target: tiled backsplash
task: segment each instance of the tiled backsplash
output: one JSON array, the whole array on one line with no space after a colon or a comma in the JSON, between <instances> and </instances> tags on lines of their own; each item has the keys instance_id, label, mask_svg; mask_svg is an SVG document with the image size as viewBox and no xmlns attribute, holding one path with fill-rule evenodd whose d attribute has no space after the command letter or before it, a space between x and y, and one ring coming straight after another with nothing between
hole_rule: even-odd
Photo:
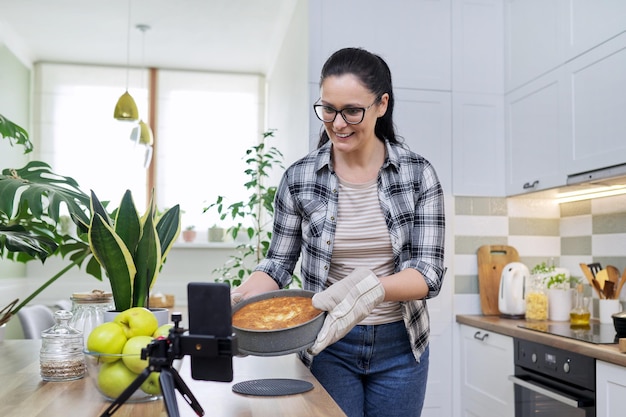
<instances>
[{"instance_id":1,"label":"tiled backsplash","mask_svg":"<svg viewBox=\"0 0 626 417\"><path fill-rule=\"evenodd\" d=\"M455 220L447 224L454 224L454 282L454 292L457 296L478 294L478 275L476 251L482 244L508 244L518 249L521 261L531 268L535 265L553 258L556 265L568 268L573 276L583 276L578 263L599 262L603 265L615 265L622 272L626 266L626 195L568 203L560 205L553 200L524 198L455 197ZM626 291L622 291L622 300L626 300Z\"/></svg>"}]
</instances>

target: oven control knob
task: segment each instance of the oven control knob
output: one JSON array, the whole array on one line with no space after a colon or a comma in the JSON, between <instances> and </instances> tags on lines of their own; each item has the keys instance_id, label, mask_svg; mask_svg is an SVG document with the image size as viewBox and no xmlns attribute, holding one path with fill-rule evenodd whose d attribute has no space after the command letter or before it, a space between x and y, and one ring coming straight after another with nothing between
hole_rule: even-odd
<instances>
[{"instance_id":1,"label":"oven control knob","mask_svg":"<svg viewBox=\"0 0 626 417\"><path fill-rule=\"evenodd\" d=\"M536 353L532 353L531 357L531 361L534 363L537 363L537 357Z\"/></svg>"},{"instance_id":2,"label":"oven control knob","mask_svg":"<svg viewBox=\"0 0 626 417\"><path fill-rule=\"evenodd\" d=\"M570 372L570 359L567 359L563 366L563 370L566 374Z\"/></svg>"}]
</instances>

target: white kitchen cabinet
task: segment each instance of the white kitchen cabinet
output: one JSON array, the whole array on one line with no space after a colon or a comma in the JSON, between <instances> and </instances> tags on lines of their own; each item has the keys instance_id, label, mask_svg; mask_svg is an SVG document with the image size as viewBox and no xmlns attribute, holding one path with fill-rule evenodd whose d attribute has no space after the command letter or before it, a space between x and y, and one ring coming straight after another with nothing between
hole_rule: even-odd
<instances>
[{"instance_id":1,"label":"white kitchen cabinet","mask_svg":"<svg viewBox=\"0 0 626 417\"><path fill-rule=\"evenodd\" d=\"M504 132L504 103L502 95L453 93L452 120L454 134L453 139L452 162L453 194L461 196L480 196L489 197L505 195L505 187Z\"/></svg>"},{"instance_id":2,"label":"white kitchen cabinet","mask_svg":"<svg viewBox=\"0 0 626 417\"><path fill-rule=\"evenodd\" d=\"M596 360L596 415L604 417L624 417L624 398L626 398L626 368L599 360Z\"/></svg>"},{"instance_id":3,"label":"white kitchen cabinet","mask_svg":"<svg viewBox=\"0 0 626 417\"><path fill-rule=\"evenodd\" d=\"M504 70L503 39L503 2L499 0L461 0L452 2L452 51L453 73L452 112L452 130L453 134L452 161L453 194L463 196L504 196L504 115L503 84Z\"/></svg>"},{"instance_id":4,"label":"white kitchen cabinet","mask_svg":"<svg viewBox=\"0 0 626 417\"><path fill-rule=\"evenodd\" d=\"M567 148L568 152L563 168L564 172L570 175L619 164L626 164L626 32L571 61L565 65L567 77L568 95L566 101L570 114L563 115L572 124L565 129L569 142ZM624 26L626 30L626 20Z\"/></svg>"},{"instance_id":5,"label":"white kitchen cabinet","mask_svg":"<svg viewBox=\"0 0 626 417\"><path fill-rule=\"evenodd\" d=\"M565 3L570 0L506 0L504 5L505 47L505 91L511 91L556 68L565 62L565 48L569 39L567 23L569 14Z\"/></svg>"},{"instance_id":6,"label":"white kitchen cabinet","mask_svg":"<svg viewBox=\"0 0 626 417\"><path fill-rule=\"evenodd\" d=\"M330 54L343 47L362 47L383 57L390 67L395 88L414 88L447 91L451 90L451 38L450 1L415 0L409 1L383 2L376 0L316 0L309 3L309 81L317 82L323 64Z\"/></svg>"},{"instance_id":7,"label":"white kitchen cabinet","mask_svg":"<svg viewBox=\"0 0 626 417\"><path fill-rule=\"evenodd\" d=\"M514 387L507 377L514 374L514 343L511 337L465 325L460 325L461 341L460 349L461 353L461 417L514 417Z\"/></svg>"},{"instance_id":8,"label":"white kitchen cabinet","mask_svg":"<svg viewBox=\"0 0 626 417\"><path fill-rule=\"evenodd\" d=\"M566 108L567 88L563 66L520 88L505 96L505 104L506 132L505 136L506 180L506 195L517 195L565 185L567 177L563 167L563 161L568 153L567 144L568 120L570 113Z\"/></svg>"},{"instance_id":9,"label":"white kitchen cabinet","mask_svg":"<svg viewBox=\"0 0 626 417\"><path fill-rule=\"evenodd\" d=\"M445 193L451 194L452 183L450 170L452 153L451 124L451 101L449 93L417 90L395 89L395 97L396 101L394 113L394 119L398 133L411 150L424 157L434 166Z\"/></svg>"}]
</instances>

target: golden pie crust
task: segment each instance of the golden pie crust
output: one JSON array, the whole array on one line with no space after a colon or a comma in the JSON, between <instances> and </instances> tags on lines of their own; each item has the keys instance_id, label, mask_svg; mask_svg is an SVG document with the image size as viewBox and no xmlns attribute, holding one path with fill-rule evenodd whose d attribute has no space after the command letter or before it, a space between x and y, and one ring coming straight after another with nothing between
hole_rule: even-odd
<instances>
[{"instance_id":1,"label":"golden pie crust","mask_svg":"<svg viewBox=\"0 0 626 417\"><path fill-rule=\"evenodd\" d=\"M276 330L290 328L307 322L319 315L322 311L313 307L311 298L307 297L285 297L272 298L258 301L247 305L235 312L232 318L232 323L236 328L251 330Z\"/></svg>"}]
</instances>

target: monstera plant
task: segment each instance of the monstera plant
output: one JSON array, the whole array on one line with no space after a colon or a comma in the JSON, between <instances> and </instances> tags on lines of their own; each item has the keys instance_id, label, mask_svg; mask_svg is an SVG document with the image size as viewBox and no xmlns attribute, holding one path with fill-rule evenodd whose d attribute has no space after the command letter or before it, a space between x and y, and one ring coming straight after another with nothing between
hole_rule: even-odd
<instances>
[{"instance_id":1,"label":"monstera plant","mask_svg":"<svg viewBox=\"0 0 626 417\"><path fill-rule=\"evenodd\" d=\"M91 253L87 240L61 233L57 226L62 216L63 205L75 223L89 223L89 196L81 191L76 181L72 178L54 173L49 165L40 161L31 161L21 168L4 168L0 176L0 257L23 263L35 260L43 262L50 256L60 255L69 259L70 263L18 304L19 300L15 300L0 311L0 325L6 322L25 305L70 269L83 263ZM0 114L0 136L8 140L12 146L23 145L25 154L31 152L33 148L26 131ZM95 260L90 259L86 270L93 275L101 278L101 269Z\"/></svg>"}]
</instances>

